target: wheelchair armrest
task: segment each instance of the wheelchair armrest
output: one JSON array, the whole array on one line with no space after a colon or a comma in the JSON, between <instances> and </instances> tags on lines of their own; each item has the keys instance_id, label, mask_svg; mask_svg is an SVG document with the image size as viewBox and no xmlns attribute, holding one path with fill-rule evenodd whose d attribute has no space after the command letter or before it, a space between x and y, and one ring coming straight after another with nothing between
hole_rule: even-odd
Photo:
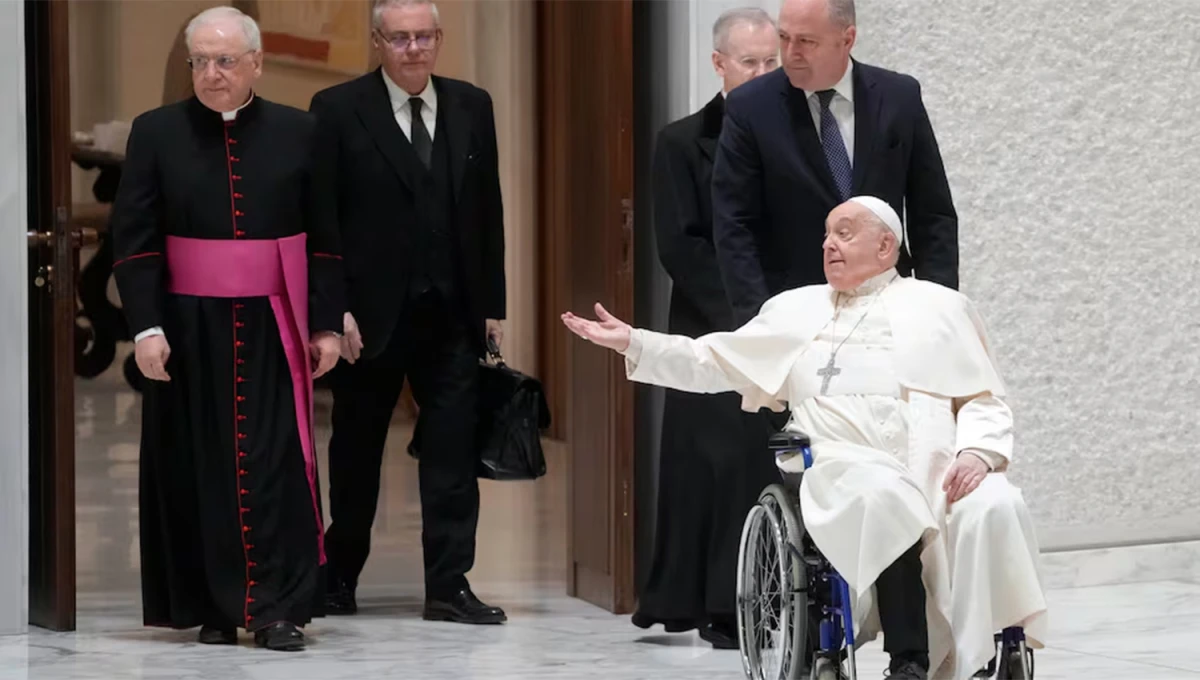
<instances>
[{"instance_id":1,"label":"wheelchair armrest","mask_svg":"<svg viewBox=\"0 0 1200 680\"><path fill-rule=\"evenodd\" d=\"M802 433L784 431L773 434L769 439L768 448L772 451L777 453L781 452L798 451L811 446L811 441L809 437Z\"/></svg>"}]
</instances>

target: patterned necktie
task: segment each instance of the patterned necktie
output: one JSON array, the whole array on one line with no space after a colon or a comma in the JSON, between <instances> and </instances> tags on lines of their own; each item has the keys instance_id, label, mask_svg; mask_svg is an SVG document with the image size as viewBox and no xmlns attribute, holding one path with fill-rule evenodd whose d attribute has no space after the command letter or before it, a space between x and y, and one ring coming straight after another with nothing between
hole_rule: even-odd
<instances>
[{"instance_id":1,"label":"patterned necktie","mask_svg":"<svg viewBox=\"0 0 1200 680\"><path fill-rule=\"evenodd\" d=\"M421 115L422 99L418 97L412 97L409 101L412 113L411 140L412 145L418 156L428 170L431 164L432 142L427 128Z\"/></svg>"},{"instance_id":2,"label":"patterned necktie","mask_svg":"<svg viewBox=\"0 0 1200 680\"><path fill-rule=\"evenodd\" d=\"M837 122L829 107L831 100L836 93L834 90L824 90L817 93L820 104L820 120L821 142L827 162L842 201L849 199L852 186L852 168L842 136Z\"/></svg>"}]
</instances>

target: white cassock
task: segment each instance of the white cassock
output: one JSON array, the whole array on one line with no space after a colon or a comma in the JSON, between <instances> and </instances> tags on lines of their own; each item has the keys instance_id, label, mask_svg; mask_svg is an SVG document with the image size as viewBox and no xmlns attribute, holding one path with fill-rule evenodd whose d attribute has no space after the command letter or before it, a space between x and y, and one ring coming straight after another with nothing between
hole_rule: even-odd
<instances>
[{"instance_id":1,"label":"white cassock","mask_svg":"<svg viewBox=\"0 0 1200 680\"><path fill-rule=\"evenodd\" d=\"M881 572L921 539L932 678L968 678L994 657L993 634L1009 626L1023 626L1030 646L1041 648L1046 624L1046 603L1039 576L1038 549L1027 506L1003 473L1012 457L1012 413L1002 400L1006 392L990 353L982 321L967 298L954 290L898 275L891 269L847 295L822 284L788 291L766 301L759 315L737 331L706 335L696 340L635 329L625 357L630 380L699 393L740 392L745 409L792 407L788 428L810 436L815 463L804 475L799 497L804 525L820 550L854 590L858 643L869 642L880 633L873 586ZM947 508L942 481L955 456L970 452L984 459L994 470L970 495ZM836 369L822 394L825 370L836 347ZM779 462L785 471L803 470L801 459Z\"/></svg>"}]
</instances>

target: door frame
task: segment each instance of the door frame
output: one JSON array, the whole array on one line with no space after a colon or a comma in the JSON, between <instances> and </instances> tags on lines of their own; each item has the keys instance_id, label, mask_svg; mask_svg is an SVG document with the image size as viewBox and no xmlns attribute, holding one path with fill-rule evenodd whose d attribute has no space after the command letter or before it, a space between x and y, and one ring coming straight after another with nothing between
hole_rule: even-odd
<instances>
[{"instance_id":1,"label":"door frame","mask_svg":"<svg viewBox=\"0 0 1200 680\"><path fill-rule=\"evenodd\" d=\"M80 234L76 234L71 221L71 163L69 6L66 0L25 0L25 16L27 160L28 164L29 329L29 623L56 631L74 631L76 624L75 428L74 380L76 291Z\"/></svg>"}]
</instances>

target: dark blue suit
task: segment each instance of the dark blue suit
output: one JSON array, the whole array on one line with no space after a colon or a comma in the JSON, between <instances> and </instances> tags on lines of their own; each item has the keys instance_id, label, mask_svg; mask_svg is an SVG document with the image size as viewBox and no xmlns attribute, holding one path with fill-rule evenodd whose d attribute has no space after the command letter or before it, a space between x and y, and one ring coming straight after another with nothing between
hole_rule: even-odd
<instances>
[{"instance_id":1,"label":"dark blue suit","mask_svg":"<svg viewBox=\"0 0 1200 680\"><path fill-rule=\"evenodd\" d=\"M750 320L768 298L787 289L823 282L822 247L825 218L841 202L803 91L793 88L782 68L742 85L729 94L713 171L713 227L717 258L737 325ZM913 77L855 62L853 76L855 120L852 195L874 195L889 202L906 223L907 247L898 264L900 273L958 288L957 217L937 143L921 97L919 84Z\"/></svg>"}]
</instances>

